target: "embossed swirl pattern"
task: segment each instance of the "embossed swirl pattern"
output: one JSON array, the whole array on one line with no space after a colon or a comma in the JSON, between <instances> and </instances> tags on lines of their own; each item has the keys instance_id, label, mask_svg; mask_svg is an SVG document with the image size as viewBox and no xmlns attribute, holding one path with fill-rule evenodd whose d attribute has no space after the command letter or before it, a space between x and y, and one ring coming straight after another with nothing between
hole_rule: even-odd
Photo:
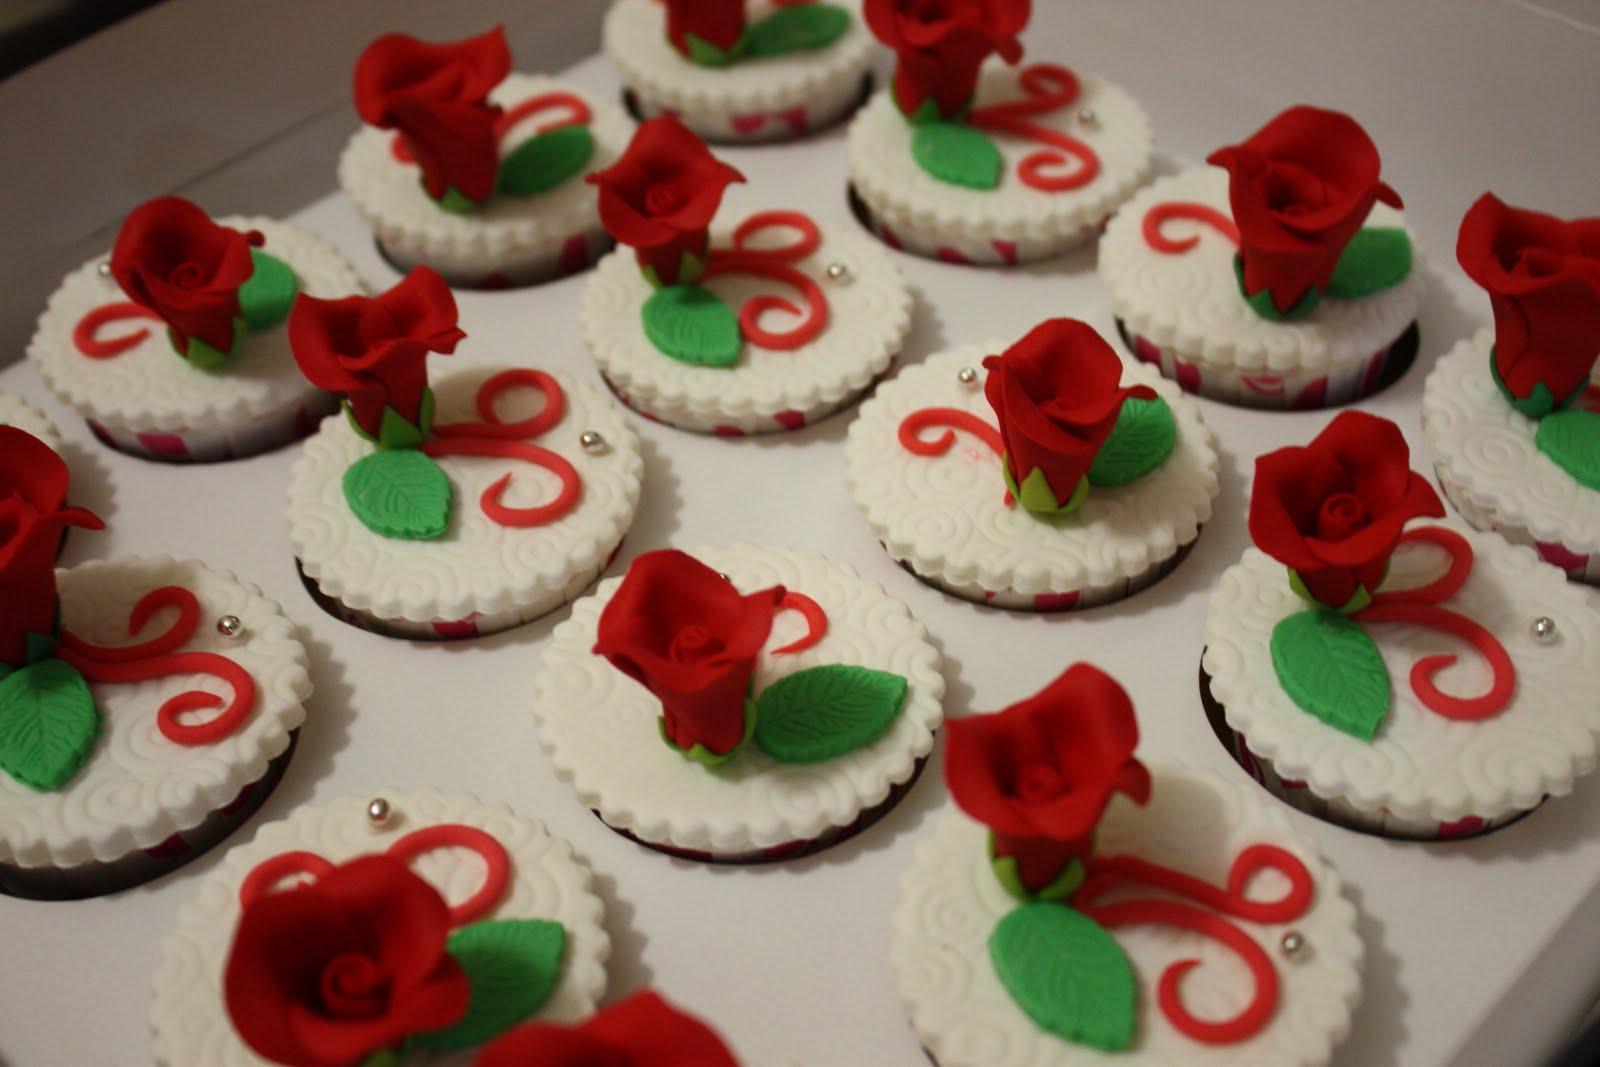
<instances>
[{"instance_id":1,"label":"embossed swirl pattern","mask_svg":"<svg viewBox=\"0 0 1600 1067\"><path fill-rule=\"evenodd\" d=\"M250 673L259 691L256 708L241 729L215 744L194 747L175 744L162 735L156 723L159 706L181 691L200 688L226 695L226 687L215 679L179 676L124 685L93 685L102 730L90 757L63 791L38 793L0 772L0 859L29 866L71 866L95 860L112 860L198 825L209 813L229 803L289 745L289 732L302 724L311 687L305 651L277 605L229 573L211 570L196 562L155 558L91 562L59 573L64 626L91 643L110 646L134 643L125 626L133 605L146 593L165 585L180 585L194 592L202 604L201 626L187 648L225 654ZM244 636L230 641L216 632L215 620L226 613L239 617Z\"/></svg>"},{"instance_id":2,"label":"embossed swirl pattern","mask_svg":"<svg viewBox=\"0 0 1600 1067\"><path fill-rule=\"evenodd\" d=\"M1183 237L1193 229L1199 233L1199 245L1184 254L1162 254L1150 248L1142 235L1142 220L1151 206L1168 201L1198 202L1228 211L1227 174L1219 168L1200 168L1158 180L1127 202L1110 223L1100 246L1099 272L1110 293L1113 307L1132 332L1191 359L1249 372L1328 372L1352 362L1363 362L1398 338L1417 316L1426 288L1426 265L1413 233L1414 268L1404 282L1379 294L1354 301L1325 297L1313 317L1303 322L1275 323L1259 316L1241 299L1233 263L1235 246L1210 229L1173 221L1166 227L1172 237ZM1381 203L1369 215L1368 226L1404 226L1403 215Z\"/></svg>"},{"instance_id":3,"label":"embossed swirl pattern","mask_svg":"<svg viewBox=\"0 0 1600 1067\"><path fill-rule=\"evenodd\" d=\"M22 430L41 440L55 450L60 452L60 441L54 426L46 415L21 397L0 392L0 425L12 426Z\"/></svg>"},{"instance_id":4,"label":"embossed swirl pattern","mask_svg":"<svg viewBox=\"0 0 1600 1067\"><path fill-rule=\"evenodd\" d=\"M49 387L67 403L92 419L117 425L178 427L249 421L318 395L293 362L284 326L250 334L229 359L226 375L197 370L178 359L158 322L147 338L112 361L83 358L71 341L73 328L85 313L100 305L126 299L115 282L98 274L100 255L68 274L51 298L29 346L28 355ZM267 240L262 249L291 265L305 293L323 297L343 296L364 289L364 283L330 242L296 227L261 217L222 217L217 222L242 231L259 230Z\"/></svg>"},{"instance_id":5,"label":"embossed swirl pattern","mask_svg":"<svg viewBox=\"0 0 1600 1067\"><path fill-rule=\"evenodd\" d=\"M1450 694L1478 694L1488 685L1488 665L1449 637L1417 627L1392 624L1368 625L1392 677L1390 715L1371 743L1330 728L1297 708L1280 689L1268 646L1274 625L1304 605L1288 587L1282 567L1254 548L1222 576L1208 606L1205 665L1230 725L1285 778L1304 780L1319 797L1344 799L1369 813L1385 807L1401 817L1446 822L1471 814L1490 819L1534 807L1543 796L1569 793L1575 777L1594 768L1600 751L1600 705L1570 697L1573 692L1592 692L1593 664L1600 651L1600 619L1559 570L1539 562L1533 552L1450 521L1470 542L1477 558L1470 579L1448 606L1485 626L1501 640L1518 670L1517 690L1509 707L1497 716L1480 722L1455 722L1426 710L1405 683L1412 664L1425 656L1451 652L1462 658L1437 676L1439 687ZM1441 570L1438 553L1406 545L1395 556L1389 588L1421 584ZM1534 640L1529 629L1534 616L1553 618L1560 637L1547 645Z\"/></svg>"},{"instance_id":6,"label":"embossed swirl pattern","mask_svg":"<svg viewBox=\"0 0 1600 1067\"><path fill-rule=\"evenodd\" d=\"M1195 404L1151 368L1129 364L1123 380L1150 385L1170 404L1178 423L1178 444L1159 471L1127 487L1093 490L1078 514L1056 523L1040 521L1019 508L1005 508L998 457L964 435L943 457L916 456L898 445L898 429L905 416L924 407L958 407L993 423L994 416L981 387L961 385L957 377L960 367L981 367L983 356L1005 349L1003 342L959 349L906 369L879 389L850 428L846 448L847 477L856 502L875 534L895 558L909 561L918 572L957 584L1029 594L1064 592L1104 585L1140 574L1194 539L1209 516L1218 488L1216 452Z\"/></svg>"},{"instance_id":7,"label":"embossed swirl pattern","mask_svg":"<svg viewBox=\"0 0 1600 1067\"><path fill-rule=\"evenodd\" d=\"M603 259L584 285L582 317L585 339L604 375L647 409L677 423L703 427L758 417L770 418L780 412L828 410L861 391L886 371L910 327L911 297L897 267L887 253L874 242L833 225L824 228L821 247L795 266L824 285L831 311L829 325L813 342L791 351L772 351L748 343L734 368L695 367L666 357L644 336L639 310L651 292L630 250L622 249ZM763 291L792 295L772 281L744 275L713 279L707 284L734 308ZM716 246L726 247L742 214L729 213L713 232ZM843 285L826 279L826 267L835 261L849 268L849 282ZM772 311L771 325L787 328L789 315ZM790 240L793 235L776 230L775 239Z\"/></svg>"},{"instance_id":8,"label":"embossed swirl pattern","mask_svg":"<svg viewBox=\"0 0 1600 1067\"><path fill-rule=\"evenodd\" d=\"M1356 928L1356 913L1333 871L1292 833L1282 812L1267 808L1248 789L1212 774L1157 763L1150 805L1142 809L1118 798L1102 824L1097 848L1102 854L1131 853L1222 884L1229 860L1247 845L1264 843L1286 847L1309 866L1317 889L1312 909L1294 924L1314 949L1301 963L1284 963L1275 949L1283 928L1238 922L1275 957L1283 984L1279 1010L1270 1025L1247 1043L1207 1047L1184 1038L1155 1011L1157 979L1164 968L1181 958L1198 957L1202 964L1184 979L1184 998L1204 1017L1220 1017L1238 1010L1249 988L1237 958L1207 939L1172 927L1129 927L1114 934L1130 957L1140 985L1140 1024L1134 1048L1116 1059L1130 1067L1187 1067L1210 1064L1286 1067L1326 1063L1334 1046L1346 1035L1359 994L1363 946ZM990 930L1016 903L1002 891L985 863L985 828L953 810L919 844L912 868L905 874L893 916L891 959L917 1035L943 1067L1093 1067L1106 1061L1103 1053L1063 1041L1037 1027L1010 998L993 971L986 945ZM1285 890L1280 876L1268 873L1252 887L1250 895L1268 900Z\"/></svg>"},{"instance_id":9,"label":"embossed swirl pattern","mask_svg":"<svg viewBox=\"0 0 1600 1067\"><path fill-rule=\"evenodd\" d=\"M1494 384L1489 371L1493 331L1483 330L1442 358L1427 379L1422 406L1423 426L1441 479L1476 508L1528 530L1539 541L1562 544L1580 554L1600 554L1600 493L1582 486L1534 446L1536 423L1512 409Z\"/></svg>"},{"instance_id":10,"label":"embossed swirl pattern","mask_svg":"<svg viewBox=\"0 0 1600 1067\"><path fill-rule=\"evenodd\" d=\"M591 889L591 874L566 842L553 838L543 826L472 798L425 791L388 798L397 817L383 831L373 829L366 818L364 798L345 798L326 806L298 808L288 819L263 826L250 844L236 847L179 912L176 929L162 943L150 1020L158 1063L175 1067L257 1067L265 1063L241 1044L228 1020L220 993L222 971L239 913L238 888L255 864L287 850L310 850L337 864L382 849L410 830L441 823L463 823L489 832L507 848L513 866L506 894L487 918L545 918L562 922L569 942L560 982L537 1017L570 1024L592 1013L603 991L610 940L603 927L603 904ZM453 848L421 856L413 867L452 903L461 902L481 884L483 863ZM472 1057L464 1055L428 1062L463 1067Z\"/></svg>"},{"instance_id":11,"label":"embossed swirl pattern","mask_svg":"<svg viewBox=\"0 0 1600 1067\"><path fill-rule=\"evenodd\" d=\"M652 841L689 849L745 851L818 836L830 827L849 825L860 812L883 802L893 786L911 778L917 760L929 754L942 716L943 683L938 655L907 608L850 570L811 555L742 545L695 552L696 557L730 576L741 590L752 591L779 583L813 597L829 617L828 634L819 644L797 655L762 656L755 680L757 691L792 671L833 663L862 665L906 676L910 687L902 713L886 735L869 747L818 765L778 765L750 745L714 775L666 750L658 737L659 704L643 688L591 652L600 612L622 580L612 578L574 606L571 617L556 629L541 664L535 704L541 740L557 770L606 821ZM805 632L798 614L781 614L766 647L780 648Z\"/></svg>"},{"instance_id":12,"label":"embossed swirl pattern","mask_svg":"<svg viewBox=\"0 0 1600 1067\"><path fill-rule=\"evenodd\" d=\"M574 464L584 485L578 506L553 524L523 529L506 528L488 519L476 503L483 492L510 469L509 461L450 456L439 460L455 490L450 529L438 542L414 542L378 537L362 526L345 501L342 485L344 470L371 450L342 417L332 418L308 441L292 470L289 495L290 535L298 560L324 590L352 607L387 618L460 619L475 611L492 616L564 586L572 574L596 572L630 526L639 497L642 465L637 438L608 397L594 387L557 372L568 405L563 419L539 441ZM435 382L439 423L476 418L473 399L480 384L503 367L471 367ZM518 508L546 501L558 490L558 479L543 470L519 463L505 502ZM507 421L532 415L540 401L524 391L505 395L499 413ZM585 430L599 431L609 445L603 453L589 454L578 442Z\"/></svg>"}]
</instances>

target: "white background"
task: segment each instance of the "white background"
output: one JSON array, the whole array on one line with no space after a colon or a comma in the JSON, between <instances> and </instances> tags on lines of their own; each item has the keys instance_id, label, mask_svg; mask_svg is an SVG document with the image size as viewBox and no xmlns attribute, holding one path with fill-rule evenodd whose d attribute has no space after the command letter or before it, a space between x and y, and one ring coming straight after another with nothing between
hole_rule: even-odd
<instances>
[{"instance_id":1,"label":"white background","mask_svg":"<svg viewBox=\"0 0 1600 1067\"><path fill-rule=\"evenodd\" d=\"M298 585L286 541L281 504L292 452L194 469L150 465L102 449L23 365L0 372L0 386L45 406L67 437L76 499L98 510L112 530L73 537L67 561L140 552L195 556L259 582L304 627L318 689L296 759L255 823L315 800L432 785L509 803L572 841L598 872L615 949L610 998L650 983L717 1022L750 1064L832 1067L920 1067L887 961L888 912L915 839L948 804L936 764L897 810L863 836L814 858L772 868L708 869L646 852L604 829L553 776L536 742L528 694L551 619L468 645L415 645L366 635L322 615ZM1367 408L1400 421L1418 454L1425 453L1415 413L1428 367L1487 317L1487 302L1465 284L1453 262L1455 223L1482 190L1564 215L1595 214L1600 157L1600 12L1593 0L1314 3L1309 0L1039 0L1029 53L1112 76L1146 103L1163 153L1189 161L1248 134L1280 108L1301 100L1350 111L1372 131L1433 267L1418 366ZM3 337L16 353L45 293L137 197L184 187L215 211L290 207L332 187L334 153L356 121L341 99L358 43L392 25L449 37L482 28L463 8L407 4L416 17L387 19L375 6L180 0L0 86L0 142L20 192L5 205ZM654 547L748 540L822 550L882 583L928 625L946 656L950 714L995 709L1039 688L1069 661L1089 658L1124 681L1140 709L1146 758L1176 756L1240 776L1207 729L1194 686L1206 592L1247 543L1242 520L1250 459L1263 450L1311 437L1327 416L1253 413L1201 402L1224 454L1218 514L1178 572L1134 600L1075 615L1037 619L978 608L923 588L881 554L843 488L841 444L849 412L798 434L729 443L637 422L646 446L646 491L623 558ZM1600 920L1600 781L1479 841L1426 846L1373 839L1293 816L1356 889L1370 961L1364 1000L1338 1062L1350 1066L1533 1063L1555 1048L1594 998ZM0 1060L14 1066L147 1063L148 977L176 910L220 857L215 852L161 882L112 898L64 905L0 900ZM1074 314L1109 332L1110 314L1087 251L1040 267L989 273L900 258L920 297L907 359L990 337L1014 338L1048 315ZM531 291L462 295L463 361L527 362L593 376L577 330L578 278ZM727 212L783 206L845 220L842 130L799 145L725 152L752 180L729 196ZM585 46L599 0L562 3L484 4L482 19L510 17L519 60ZM393 281L347 202L335 194L310 206L300 220L339 242L374 284ZM575 75L590 88L615 88L605 64L590 60ZM1572 697L1600 700L1600 684Z\"/></svg>"}]
</instances>

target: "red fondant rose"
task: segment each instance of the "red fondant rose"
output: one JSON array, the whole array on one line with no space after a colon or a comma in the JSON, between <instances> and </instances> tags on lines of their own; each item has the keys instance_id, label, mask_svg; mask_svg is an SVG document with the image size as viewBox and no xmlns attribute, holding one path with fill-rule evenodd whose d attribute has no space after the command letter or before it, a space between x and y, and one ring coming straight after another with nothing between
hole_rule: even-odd
<instances>
[{"instance_id":1,"label":"red fondant rose","mask_svg":"<svg viewBox=\"0 0 1600 1067\"><path fill-rule=\"evenodd\" d=\"M665 735L672 744L685 751L698 744L718 756L732 752L745 738L746 716L745 701L758 655L766 641L785 588L777 586L746 596L715 571L682 552L664 549L637 557L600 618L595 652L651 691L662 703Z\"/></svg>"},{"instance_id":2,"label":"red fondant rose","mask_svg":"<svg viewBox=\"0 0 1600 1067\"><path fill-rule=\"evenodd\" d=\"M69 525L100 530L104 524L88 510L64 507L68 483L68 469L59 456L44 443L21 429L0 425L0 664L16 669L29 661L29 634L48 640L56 633L57 599L54 563L63 530Z\"/></svg>"},{"instance_id":3,"label":"red fondant rose","mask_svg":"<svg viewBox=\"0 0 1600 1067\"><path fill-rule=\"evenodd\" d=\"M437 200L452 188L472 202L481 202L493 194L499 164L498 143L495 127L501 108L487 103L487 95L510 70L510 51L500 27L487 33L450 44L431 44L403 34L388 34L371 43L358 59L354 76L354 97L358 114L368 124L398 130L421 169L424 188Z\"/></svg>"},{"instance_id":4,"label":"red fondant rose","mask_svg":"<svg viewBox=\"0 0 1600 1067\"><path fill-rule=\"evenodd\" d=\"M430 351L449 355L465 334L457 326L457 310L451 291L439 275L428 267L417 267L392 289L375 297L354 296L330 300L300 295L289 317L289 337L294 357L307 379L320 388L345 395L355 420L372 438L380 437L385 407L426 433L429 428L421 425L422 403L427 387L426 357Z\"/></svg>"},{"instance_id":5,"label":"red fondant rose","mask_svg":"<svg viewBox=\"0 0 1600 1067\"><path fill-rule=\"evenodd\" d=\"M1077 320L1055 319L1041 324L1001 356L990 356L983 362L989 373L984 391L997 416L1012 484L1021 487L1035 469L1042 471L1059 507L1068 504L1115 425L1124 402L1131 397L1146 399L1156 396L1148 386L1121 387L1122 362L1093 328Z\"/></svg>"},{"instance_id":6,"label":"red fondant rose","mask_svg":"<svg viewBox=\"0 0 1600 1067\"><path fill-rule=\"evenodd\" d=\"M1266 290L1279 313L1290 313L1313 289L1319 292L1328 285L1343 250L1362 226L1377 200L1400 208L1401 197L1379 179L1380 159L1376 147L1361 126L1345 114L1298 105L1283 112L1244 143L1214 151L1207 161L1229 170L1231 211L1240 233L1240 251L1245 292L1253 296Z\"/></svg>"},{"instance_id":7,"label":"red fondant rose","mask_svg":"<svg viewBox=\"0 0 1600 1067\"><path fill-rule=\"evenodd\" d=\"M590 174L586 179L599 187L599 215L613 239L635 249L640 263L661 285L689 284L697 280L707 255L709 227L728 185L745 180L740 172L714 158L702 140L674 117L662 116L641 124L625 154L610 169ZM693 264L685 264L685 256L695 257Z\"/></svg>"},{"instance_id":8,"label":"red fondant rose","mask_svg":"<svg viewBox=\"0 0 1600 1067\"><path fill-rule=\"evenodd\" d=\"M238 291L254 271L250 248L264 240L257 231L247 234L216 224L197 205L177 197L161 197L142 204L125 218L109 258L112 274L130 300L157 314L170 327L176 348L185 352L192 337L224 353L233 349L236 319L240 313Z\"/></svg>"},{"instance_id":9,"label":"red fondant rose","mask_svg":"<svg viewBox=\"0 0 1600 1067\"><path fill-rule=\"evenodd\" d=\"M1139 737L1131 700L1119 684L1096 667L1082 663L1073 665L1039 694L996 713L947 720L946 779L955 802L970 816L992 829L995 858L1015 858L1019 881L1028 892L1039 892L1058 880L1075 860L1084 861L1092 851L1095 829L1113 793L1122 792L1141 805L1148 799L1150 780L1146 769L1133 755Z\"/></svg>"},{"instance_id":10,"label":"red fondant rose","mask_svg":"<svg viewBox=\"0 0 1600 1067\"><path fill-rule=\"evenodd\" d=\"M691 35L725 52L733 49L743 35L746 23L745 0L664 0L667 8L667 35L674 48L686 57L691 55L688 39Z\"/></svg>"},{"instance_id":11,"label":"red fondant rose","mask_svg":"<svg viewBox=\"0 0 1600 1067\"><path fill-rule=\"evenodd\" d=\"M1022 58L1022 47L1016 39L1031 18L1031 0L866 0L864 16L875 37L898 54L893 89L899 108L912 117L930 100L943 118L954 116L967 106L975 92L980 66L990 55L998 53L1007 63L1016 63Z\"/></svg>"},{"instance_id":12,"label":"red fondant rose","mask_svg":"<svg viewBox=\"0 0 1600 1067\"><path fill-rule=\"evenodd\" d=\"M605 1009L575 1028L540 1023L521 1027L497 1039L480 1053L473 1067L739 1067L730 1050L710 1027L677 1009L654 992L644 991Z\"/></svg>"},{"instance_id":13,"label":"red fondant rose","mask_svg":"<svg viewBox=\"0 0 1600 1067\"><path fill-rule=\"evenodd\" d=\"M449 1027L465 1013L470 994L468 977L445 949L451 923L448 905L438 892L401 862L386 856L367 856L338 867L309 884L264 895L243 909L222 978L227 1009L240 1038L256 1053L276 1063L302 1067L348 1067L375 1053L395 1048L409 1035Z\"/></svg>"},{"instance_id":14,"label":"red fondant rose","mask_svg":"<svg viewBox=\"0 0 1600 1067\"><path fill-rule=\"evenodd\" d=\"M1398 427L1389 420L1357 411L1340 413L1308 446L1284 448L1257 458L1249 512L1249 530L1257 547L1290 568L1313 600L1327 607L1360 609L1382 581L1405 524L1414 517L1443 517L1444 510L1433 488L1410 468L1408 446Z\"/></svg>"},{"instance_id":15,"label":"red fondant rose","mask_svg":"<svg viewBox=\"0 0 1600 1067\"><path fill-rule=\"evenodd\" d=\"M1515 402L1528 402L1529 414L1540 416L1568 401L1586 385L1600 351L1600 218L1565 221L1546 214L1509 207L1491 194L1484 194L1466 214L1459 230L1457 257L1466 273L1489 293L1495 320L1494 369L1499 380ZM1542 385L1549 396L1536 395Z\"/></svg>"}]
</instances>

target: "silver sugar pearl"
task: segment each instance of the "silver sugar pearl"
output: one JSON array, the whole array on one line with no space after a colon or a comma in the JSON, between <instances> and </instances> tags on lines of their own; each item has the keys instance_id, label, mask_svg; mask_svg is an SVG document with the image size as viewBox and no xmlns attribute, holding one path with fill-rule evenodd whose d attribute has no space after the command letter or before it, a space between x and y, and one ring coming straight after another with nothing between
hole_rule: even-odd
<instances>
[{"instance_id":1,"label":"silver sugar pearl","mask_svg":"<svg viewBox=\"0 0 1600 1067\"><path fill-rule=\"evenodd\" d=\"M1285 957L1292 960L1302 959L1309 951L1309 944L1303 935L1294 929L1283 933L1280 943L1281 950Z\"/></svg>"},{"instance_id":2,"label":"silver sugar pearl","mask_svg":"<svg viewBox=\"0 0 1600 1067\"><path fill-rule=\"evenodd\" d=\"M851 272L849 266L843 262L833 262L827 266L826 271L827 277L834 282L845 283L851 280Z\"/></svg>"},{"instance_id":3,"label":"silver sugar pearl","mask_svg":"<svg viewBox=\"0 0 1600 1067\"><path fill-rule=\"evenodd\" d=\"M369 822L374 828L381 829L387 826L391 819L393 813L389 801L381 796L370 801L366 810Z\"/></svg>"},{"instance_id":4,"label":"silver sugar pearl","mask_svg":"<svg viewBox=\"0 0 1600 1067\"><path fill-rule=\"evenodd\" d=\"M239 636L243 630L243 625L238 616L230 614L219 618L216 625L217 630L223 637L231 639Z\"/></svg>"},{"instance_id":5,"label":"silver sugar pearl","mask_svg":"<svg viewBox=\"0 0 1600 1067\"><path fill-rule=\"evenodd\" d=\"M603 453L607 447L607 443L604 437L596 431L588 430L580 435L579 442L584 451L593 454Z\"/></svg>"},{"instance_id":6,"label":"silver sugar pearl","mask_svg":"<svg viewBox=\"0 0 1600 1067\"><path fill-rule=\"evenodd\" d=\"M1091 129L1098 129L1100 122L1098 115L1092 108L1084 107L1077 112L1077 119L1080 124L1086 128Z\"/></svg>"},{"instance_id":7,"label":"silver sugar pearl","mask_svg":"<svg viewBox=\"0 0 1600 1067\"><path fill-rule=\"evenodd\" d=\"M731 578L727 573L723 572L718 572L720 577L725 581L731 582Z\"/></svg>"},{"instance_id":8,"label":"silver sugar pearl","mask_svg":"<svg viewBox=\"0 0 1600 1067\"><path fill-rule=\"evenodd\" d=\"M970 387L976 384L978 379L978 373L976 369L970 366L961 368L958 373L958 381L962 384Z\"/></svg>"},{"instance_id":9,"label":"silver sugar pearl","mask_svg":"<svg viewBox=\"0 0 1600 1067\"><path fill-rule=\"evenodd\" d=\"M1546 616L1540 616L1533 621L1530 628L1533 638L1540 643L1549 643L1557 637L1557 628L1554 620Z\"/></svg>"},{"instance_id":10,"label":"silver sugar pearl","mask_svg":"<svg viewBox=\"0 0 1600 1067\"><path fill-rule=\"evenodd\" d=\"M101 260L97 266L97 271L100 276L104 278L111 278L112 270L109 260Z\"/></svg>"}]
</instances>

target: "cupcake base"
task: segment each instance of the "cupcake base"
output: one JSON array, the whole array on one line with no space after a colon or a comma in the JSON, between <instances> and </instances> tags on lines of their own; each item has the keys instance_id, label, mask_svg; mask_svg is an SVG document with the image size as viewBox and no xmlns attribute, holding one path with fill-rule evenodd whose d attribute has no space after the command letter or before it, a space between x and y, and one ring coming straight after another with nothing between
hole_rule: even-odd
<instances>
[{"instance_id":1,"label":"cupcake base","mask_svg":"<svg viewBox=\"0 0 1600 1067\"><path fill-rule=\"evenodd\" d=\"M227 428L218 430L191 429L187 430L137 429L89 419L87 426L101 443L119 452L146 460L178 464L220 462L244 458L277 449L309 436L316 431L322 420L338 411L338 400L331 394L320 394L315 397Z\"/></svg>"},{"instance_id":2,"label":"cupcake base","mask_svg":"<svg viewBox=\"0 0 1600 1067\"><path fill-rule=\"evenodd\" d=\"M613 249L615 243L602 227L597 225L534 246L518 248L490 267L470 259L457 263L441 258L438 250L419 245L405 232L386 233L381 229L373 241L380 257L399 274L406 274L417 266L428 266L437 271L453 289L494 291L534 286L580 274Z\"/></svg>"},{"instance_id":3,"label":"cupcake base","mask_svg":"<svg viewBox=\"0 0 1600 1067\"><path fill-rule=\"evenodd\" d=\"M50 901L86 899L131 889L171 873L215 847L245 823L262 806L283 776L298 743L299 729L289 732L289 746L269 763L265 774L245 787L233 801L211 813L195 828L174 834L154 847L138 850L123 858L106 862L95 861L72 867L26 867L0 862L0 894L27 899Z\"/></svg>"},{"instance_id":4,"label":"cupcake base","mask_svg":"<svg viewBox=\"0 0 1600 1067\"><path fill-rule=\"evenodd\" d=\"M875 89L875 78L869 73L862 75L859 91L835 93L830 89L825 98L778 109L737 109L699 113L687 113L644 100L634 88L624 88L621 98L624 109L635 121L642 122L665 114L677 117L708 143L732 145L770 143L799 140L824 132L846 120L870 99Z\"/></svg>"},{"instance_id":5,"label":"cupcake base","mask_svg":"<svg viewBox=\"0 0 1600 1067\"><path fill-rule=\"evenodd\" d=\"M1365 361L1328 373L1306 371L1278 374L1246 374L1234 368L1205 361L1203 357L1162 348L1145 337L1133 334L1120 317L1116 327L1125 346L1139 361L1156 367L1164 376L1177 382L1185 391L1225 403L1268 410L1305 411L1342 406L1379 393L1400 380L1414 363L1421 343L1419 327L1414 321L1398 339L1380 349Z\"/></svg>"}]
</instances>

